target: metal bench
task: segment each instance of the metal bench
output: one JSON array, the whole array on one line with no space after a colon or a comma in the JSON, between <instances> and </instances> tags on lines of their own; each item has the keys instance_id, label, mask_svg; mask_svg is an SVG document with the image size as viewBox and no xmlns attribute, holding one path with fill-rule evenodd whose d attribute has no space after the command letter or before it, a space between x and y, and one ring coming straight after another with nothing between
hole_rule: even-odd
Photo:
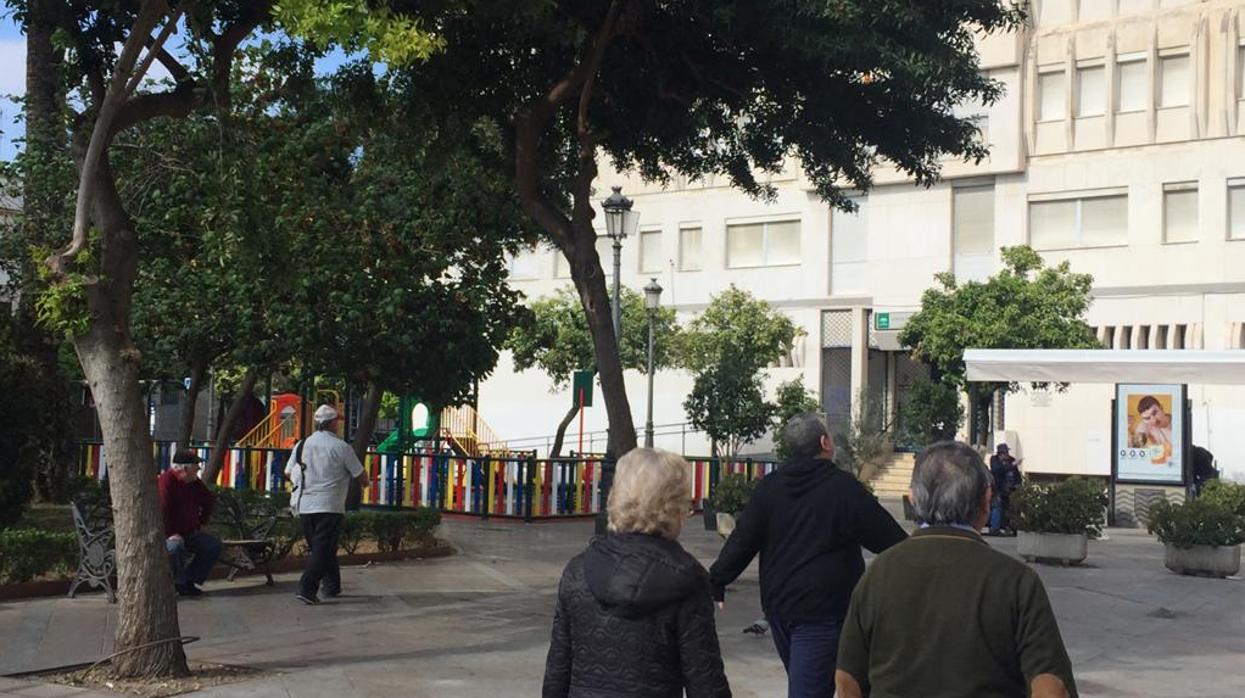
<instances>
[{"instance_id":1,"label":"metal bench","mask_svg":"<svg viewBox=\"0 0 1245 698\"><path fill-rule=\"evenodd\" d=\"M74 598L79 586L86 582L93 588L104 588L110 603L116 603L116 564L115 539L110 498L102 497L77 500L70 504L79 546L79 563L77 572L68 592L69 598Z\"/></svg>"},{"instance_id":2,"label":"metal bench","mask_svg":"<svg viewBox=\"0 0 1245 698\"><path fill-rule=\"evenodd\" d=\"M219 562L232 568L227 579L232 582L240 570L263 569L268 587L275 583L270 570L270 562L277 557L277 548L273 533L282 510L271 498L242 496L236 490L222 489L217 491L217 511L221 522L235 538L221 540L224 551Z\"/></svg>"}]
</instances>

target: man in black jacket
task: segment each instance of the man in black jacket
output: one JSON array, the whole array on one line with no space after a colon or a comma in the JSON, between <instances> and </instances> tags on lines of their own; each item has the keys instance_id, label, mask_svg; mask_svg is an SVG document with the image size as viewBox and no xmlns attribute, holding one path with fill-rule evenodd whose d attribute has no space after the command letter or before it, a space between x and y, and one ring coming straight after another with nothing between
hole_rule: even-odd
<instances>
[{"instance_id":1,"label":"man in black jacket","mask_svg":"<svg viewBox=\"0 0 1245 698\"><path fill-rule=\"evenodd\" d=\"M781 438L792 459L760 482L710 572L713 597L722 604L726 585L734 581L760 552L760 591L763 610L771 626L775 645L788 675L788 698L832 697L839 634L852 592L864 569L861 545L877 554L906 538L905 532L856 477L834 466L834 443L821 416L808 412L789 419Z\"/></svg>"}]
</instances>

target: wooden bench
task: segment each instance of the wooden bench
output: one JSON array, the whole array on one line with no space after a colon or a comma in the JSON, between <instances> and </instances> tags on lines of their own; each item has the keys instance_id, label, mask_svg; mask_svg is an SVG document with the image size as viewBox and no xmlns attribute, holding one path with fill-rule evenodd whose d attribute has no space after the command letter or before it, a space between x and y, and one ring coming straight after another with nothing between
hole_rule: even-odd
<instances>
[{"instance_id":1,"label":"wooden bench","mask_svg":"<svg viewBox=\"0 0 1245 698\"><path fill-rule=\"evenodd\" d=\"M241 570L263 569L268 587L275 583L270 570L270 562L276 557L277 549L273 531L282 515L282 509L269 498L249 497L239 494L237 490L223 489L217 491L217 516L234 537L221 540L223 550L220 563L232 568L227 578L232 582Z\"/></svg>"}]
</instances>

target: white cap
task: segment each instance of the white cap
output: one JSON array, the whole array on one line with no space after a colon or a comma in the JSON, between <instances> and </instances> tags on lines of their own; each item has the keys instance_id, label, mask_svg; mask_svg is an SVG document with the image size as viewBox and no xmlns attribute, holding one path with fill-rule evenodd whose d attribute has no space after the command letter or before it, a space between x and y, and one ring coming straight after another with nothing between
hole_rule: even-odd
<instances>
[{"instance_id":1,"label":"white cap","mask_svg":"<svg viewBox=\"0 0 1245 698\"><path fill-rule=\"evenodd\" d=\"M314 414L314 421L318 424L320 424L328 422L338 418L338 413L331 405L323 404L317 408Z\"/></svg>"}]
</instances>

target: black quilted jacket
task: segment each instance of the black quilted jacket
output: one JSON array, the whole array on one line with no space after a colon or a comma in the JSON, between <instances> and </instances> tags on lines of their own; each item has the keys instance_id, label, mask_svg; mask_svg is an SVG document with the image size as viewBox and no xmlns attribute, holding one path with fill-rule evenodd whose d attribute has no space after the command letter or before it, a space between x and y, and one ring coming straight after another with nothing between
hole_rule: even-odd
<instances>
[{"instance_id":1,"label":"black quilted jacket","mask_svg":"<svg viewBox=\"0 0 1245 698\"><path fill-rule=\"evenodd\" d=\"M543 698L635 697L652 698L678 698L685 691L689 698L731 696L721 660L706 570L676 542L649 535L630 533L593 538L585 552L570 560L561 577L543 688Z\"/></svg>"}]
</instances>

